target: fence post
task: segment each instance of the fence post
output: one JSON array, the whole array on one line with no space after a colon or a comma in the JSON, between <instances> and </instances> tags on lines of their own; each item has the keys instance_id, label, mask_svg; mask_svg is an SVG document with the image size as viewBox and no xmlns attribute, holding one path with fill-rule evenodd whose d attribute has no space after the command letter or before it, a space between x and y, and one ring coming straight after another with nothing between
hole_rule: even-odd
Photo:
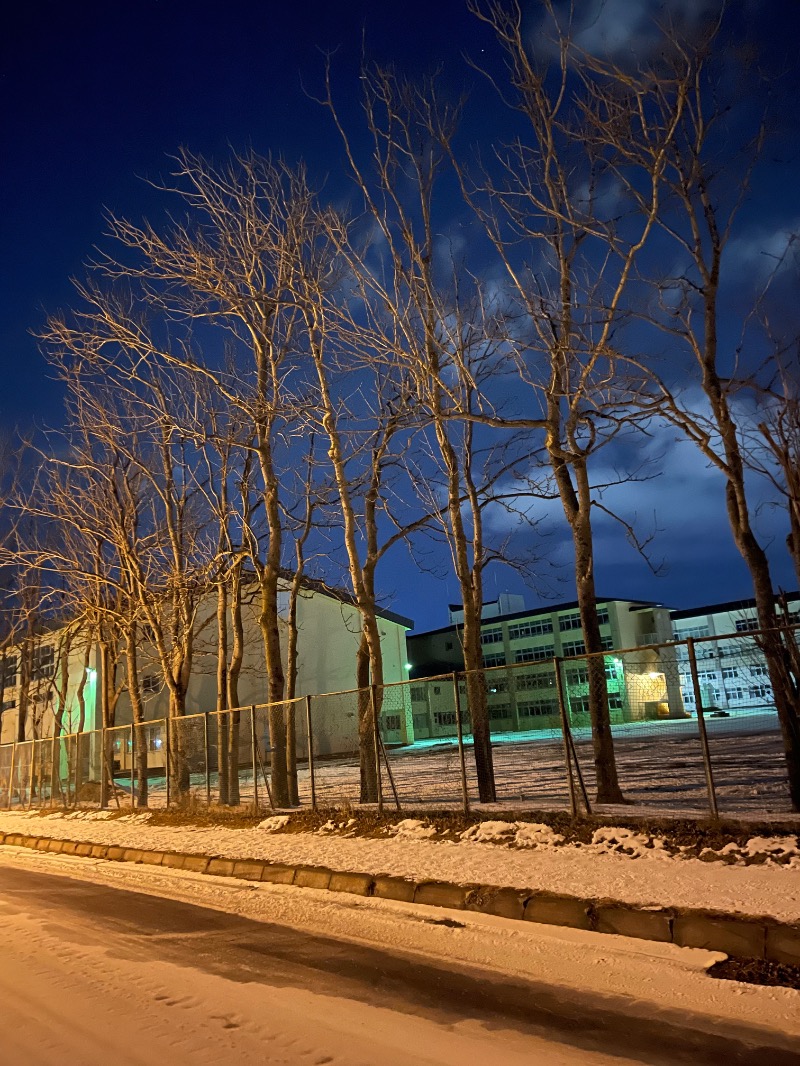
<instances>
[{"instance_id":1,"label":"fence post","mask_svg":"<svg viewBox=\"0 0 800 1066\"><path fill-rule=\"evenodd\" d=\"M15 768L17 741L15 741L12 746L9 781L7 809L11 809L13 801L14 775Z\"/></svg>"},{"instance_id":2,"label":"fence post","mask_svg":"<svg viewBox=\"0 0 800 1066\"><path fill-rule=\"evenodd\" d=\"M135 783L136 755L136 730L135 721L132 716L131 727L131 739L130 762L131 786L131 808L134 809L135 805L136 788Z\"/></svg>"},{"instance_id":3,"label":"fence post","mask_svg":"<svg viewBox=\"0 0 800 1066\"><path fill-rule=\"evenodd\" d=\"M101 779L100 802L100 807L104 808L108 806L109 790L108 777L109 771L107 763L106 730L105 723L101 727Z\"/></svg>"},{"instance_id":4,"label":"fence post","mask_svg":"<svg viewBox=\"0 0 800 1066\"><path fill-rule=\"evenodd\" d=\"M578 805L572 764L572 760L569 739L569 724L563 686L563 680L561 672L561 658L554 657L553 662L558 704L561 723L566 773L569 792L571 812L574 817L578 814Z\"/></svg>"},{"instance_id":5,"label":"fence post","mask_svg":"<svg viewBox=\"0 0 800 1066\"><path fill-rule=\"evenodd\" d=\"M382 778L380 754L379 722L378 718L377 699L377 687L374 683L370 685L370 698L372 713L374 737L374 750L376 775L378 812L383 814Z\"/></svg>"},{"instance_id":6,"label":"fence post","mask_svg":"<svg viewBox=\"0 0 800 1066\"><path fill-rule=\"evenodd\" d=\"M31 754L30 765L29 782L28 799L27 806L29 810L32 807L33 791L33 785L35 774L36 744L36 740L32 738L31 745Z\"/></svg>"},{"instance_id":7,"label":"fence post","mask_svg":"<svg viewBox=\"0 0 800 1066\"><path fill-rule=\"evenodd\" d=\"M251 705L250 709L251 717L251 736L252 758L253 782L254 795L253 799L254 807L257 811L259 805L258 790L258 755L256 725L256 709L255 705Z\"/></svg>"},{"instance_id":8,"label":"fence post","mask_svg":"<svg viewBox=\"0 0 800 1066\"><path fill-rule=\"evenodd\" d=\"M209 751L209 711L204 711L204 743L205 765L206 789L207 807L211 807L211 777Z\"/></svg>"},{"instance_id":9,"label":"fence post","mask_svg":"<svg viewBox=\"0 0 800 1066\"><path fill-rule=\"evenodd\" d=\"M165 730L165 762L166 784L166 806L168 810L170 806L171 792L170 782L171 770L170 764L171 760L171 746L170 742L171 726L171 717L164 720Z\"/></svg>"},{"instance_id":10,"label":"fence post","mask_svg":"<svg viewBox=\"0 0 800 1066\"><path fill-rule=\"evenodd\" d=\"M309 694L305 696L306 717L309 772L312 809L316 810L316 792L315 773L313 743L313 733L311 703L312 698Z\"/></svg>"},{"instance_id":11,"label":"fence post","mask_svg":"<svg viewBox=\"0 0 800 1066\"><path fill-rule=\"evenodd\" d=\"M456 717L457 732L463 809L465 815L470 815L470 807L466 771L466 766L463 736L462 712L458 674L455 670L452 676L454 695L454 705Z\"/></svg>"},{"instance_id":12,"label":"fence post","mask_svg":"<svg viewBox=\"0 0 800 1066\"><path fill-rule=\"evenodd\" d=\"M52 740L51 763L51 779L50 783L51 787L50 802L49 806L52 808L54 804L55 788L56 764L57 739L54 732Z\"/></svg>"},{"instance_id":13,"label":"fence post","mask_svg":"<svg viewBox=\"0 0 800 1066\"><path fill-rule=\"evenodd\" d=\"M702 693L700 687L694 643L694 638L688 637L686 643L696 707L698 728L702 753L710 813L713 820L717 820L719 815L708 740L702 704Z\"/></svg>"}]
</instances>

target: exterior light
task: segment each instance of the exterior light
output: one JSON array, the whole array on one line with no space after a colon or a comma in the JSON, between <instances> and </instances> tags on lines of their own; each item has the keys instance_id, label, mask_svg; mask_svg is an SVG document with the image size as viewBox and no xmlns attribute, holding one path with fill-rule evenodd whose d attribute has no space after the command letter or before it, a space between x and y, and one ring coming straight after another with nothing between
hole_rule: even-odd
<instances>
[{"instance_id":1,"label":"exterior light","mask_svg":"<svg viewBox=\"0 0 800 1066\"><path fill-rule=\"evenodd\" d=\"M405 662L404 665L405 669L408 670L412 669L412 664L408 662Z\"/></svg>"},{"instance_id":2,"label":"exterior light","mask_svg":"<svg viewBox=\"0 0 800 1066\"><path fill-rule=\"evenodd\" d=\"M87 667L86 670L86 674L89 681L94 681L97 675L97 671L93 668Z\"/></svg>"},{"instance_id":3,"label":"exterior light","mask_svg":"<svg viewBox=\"0 0 800 1066\"><path fill-rule=\"evenodd\" d=\"M661 675L660 673L656 672L650 672L648 676L649 676L649 678L654 680L660 677Z\"/></svg>"}]
</instances>

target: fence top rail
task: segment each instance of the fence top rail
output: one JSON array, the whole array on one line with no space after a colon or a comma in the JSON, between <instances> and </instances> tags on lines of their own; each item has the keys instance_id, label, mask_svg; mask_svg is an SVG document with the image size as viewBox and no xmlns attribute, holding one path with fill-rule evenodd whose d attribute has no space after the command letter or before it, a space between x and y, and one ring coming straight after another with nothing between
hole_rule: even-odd
<instances>
[{"instance_id":1,"label":"fence top rail","mask_svg":"<svg viewBox=\"0 0 800 1066\"><path fill-rule=\"evenodd\" d=\"M451 680L455 676L462 679L473 673L495 674L501 671L520 671L547 667L558 669L561 663L585 662L590 659L614 657L713 642L732 641L757 645L757 639L770 634L792 634L797 638L800 634L800 624L695 637L644 644L632 647L606 649L600 652L577 654L481 668L474 671L456 668L450 672L402 681L383 683L381 690L425 684L431 682ZM251 710L263 710L304 702L308 697L304 695L290 699L269 703L250 704L233 708L188 714L106 727L107 732L130 731L131 727L141 728L166 727L168 723L184 719L198 719ZM0 750L28 744L62 742L104 731L99 729L57 734L0 743ZM357 695L370 690L357 688L309 695L315 700L327 697Z\"/></svg>"}]
</instances>

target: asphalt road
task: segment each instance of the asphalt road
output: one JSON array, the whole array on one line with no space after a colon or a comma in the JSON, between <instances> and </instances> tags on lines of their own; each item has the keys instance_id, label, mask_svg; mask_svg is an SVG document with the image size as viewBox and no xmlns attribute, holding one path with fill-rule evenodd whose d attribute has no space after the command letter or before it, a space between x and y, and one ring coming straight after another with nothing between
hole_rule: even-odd
<instances>
[{"instance_id":1,"label":"asphalt road","mask_svg":"<svg viewBox=\"0 0 800 1066\"><path fill-rule=\"evenodd\" d=\"M380 1008L410 1022L423 1021L452 1030L466 1021L486 1034L513 1032L516 1037L552 1042L569 1054L564 1061L598 1061L594 1055L620 1056L631 1061L654 1063L715 1063L781 1066L800 1062L800 1055L769 1046L769 1037L752 1029L711 1024L707 1032L681 1028L663 1018L646 1020L619 1013L608 1006L538 983L499 979L497 974L442 964L415 956L310 934L180 902L63 877L0 865L0 916L6 949L0 957L0 975L9 989L13 986L10 931L23 920L79 959L68 980L80 979L82 952L89 945L103 948L103 967L165 963L178 968L178 984L192 986L190 976L219 978L229 986L263 994L265 1003L278 991L346 1001L359 1012ZM45 1057L5 1058L0 1044L0 1066L57 1061ZM408 1063L434 1060L416 1054L408 1047ZM43 973L42 980L50 984L67 979ZM127 1008L117 988L118 1009L121 1017ZM556 1061L538 1053L530 1062ZM300 1062L290 1057L262 1061ZM308 1062L340 1061L323 1056ZM251 1061L244 1056L229 1061Z\"/></svg>"}]
</instances>

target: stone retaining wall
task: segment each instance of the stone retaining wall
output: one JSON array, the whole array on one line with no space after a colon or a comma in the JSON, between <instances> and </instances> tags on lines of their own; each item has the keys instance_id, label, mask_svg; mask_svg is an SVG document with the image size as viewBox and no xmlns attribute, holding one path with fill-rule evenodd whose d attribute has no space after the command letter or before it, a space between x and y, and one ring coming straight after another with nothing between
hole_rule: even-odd
<instances>
[{"instance_id":1,"label":"stone retaining wall","mask_svg":"<svg viewBox=\"0 0 800 1066\"><path fill-rule=\"evenodd\" d=\"M738 916L699 909L640 907L611 900L586 899L527 890L481 885L462 885L436 881L416 882L397 877L338 871L304 865L294 866L251 860L239 860L196 854L144 850L22 835L0 833L0 844L63 854L181 869L203 874L356 894L423 905L485 913L511 919L581 929L722 952L728 955L800 966L800 924L781 923L773 919Z\"/></svg>"}]
</instances>

